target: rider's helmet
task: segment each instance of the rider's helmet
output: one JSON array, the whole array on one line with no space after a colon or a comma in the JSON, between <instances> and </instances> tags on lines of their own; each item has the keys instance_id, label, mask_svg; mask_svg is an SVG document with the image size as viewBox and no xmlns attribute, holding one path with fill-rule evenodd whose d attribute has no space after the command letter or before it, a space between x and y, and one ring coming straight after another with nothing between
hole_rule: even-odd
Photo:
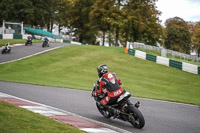
<instances>
[{"instance_id":1,"label":"rider's helmet","mask_svg":"<svg viewBox=\"0 0 200 133\"><path fill-rule=\"evenodd\" d=\"M108 72L108 68L107 65L103 64L102 64L97 67L97 71L99 78L103 76L102 75Z\"/></svg>"}]
</instances>

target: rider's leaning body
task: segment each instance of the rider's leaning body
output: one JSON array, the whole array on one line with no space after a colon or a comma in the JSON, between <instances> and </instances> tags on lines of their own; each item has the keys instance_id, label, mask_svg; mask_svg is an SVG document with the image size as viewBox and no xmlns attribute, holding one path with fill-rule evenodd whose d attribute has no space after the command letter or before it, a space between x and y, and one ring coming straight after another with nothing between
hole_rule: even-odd
<instances>
[{"instance_id":1,"label":"rider's leaning body","mask_svg":"<svg viewBox=\"0 0 200 133\"><path fill-rule=\"evenodd\" d=\"M11 48L10 43L9 41L5 46L6 49L9 50Z\"/></svg>"},{"instance_id":2,"label":"rider's leaning body","mask_svg":"<svg viewBox=\"0 0 200 133\"><path fill-rule=\"evenodd\" d=\"M108 72L108 70L107 66L103 64L104 65L99 65L97 68L97 70L99 78L97 81L97 85L98 89L95 93L95 96L99 96L97 95L105 91L107 92L107 96L103 98L100 102L102 105L111 105L117 102L117 100L121 94L122 94L126 91L120 86L122 83L118 78L115 73Z\"/></svg>"}]
</instances>

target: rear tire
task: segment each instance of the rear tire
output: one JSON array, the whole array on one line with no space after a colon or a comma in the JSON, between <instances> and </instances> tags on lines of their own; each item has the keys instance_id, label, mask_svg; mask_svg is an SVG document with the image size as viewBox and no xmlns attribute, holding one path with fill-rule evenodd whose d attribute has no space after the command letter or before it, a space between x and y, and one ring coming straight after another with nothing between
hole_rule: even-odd
<instances>
[{"instance_id":1,"label":"rear tire","mask_svg":"<svg viewBox=\"0 0 200 133\"><path fill-rule=\"evenodd\" d=\"M145 122L144 118L142 114L139 110L139 109L134 106L129 106L129 114L131 114L134 118L136 120L130 120L129 122L136 128L140 129L144 127L145 123Z\"/></svg>"}]
</instances>

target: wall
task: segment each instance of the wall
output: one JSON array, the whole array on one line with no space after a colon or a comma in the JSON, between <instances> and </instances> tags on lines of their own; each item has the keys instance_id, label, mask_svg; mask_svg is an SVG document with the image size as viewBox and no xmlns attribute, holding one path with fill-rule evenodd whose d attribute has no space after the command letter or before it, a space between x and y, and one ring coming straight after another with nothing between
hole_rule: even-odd
<instances>
[{"instance_id":1,"label":"wall","mask_svg":"<svg viewBox=\"0 0 200 133\"><path fill-rule=\"evenodd\" d=\"M176 60L171 60L171 59L159 56L155 56L150 54L145 53L147 52L138 51L140 50L129 49L128 52L129 54L145 60L147 60L155 62L158 64L159 64L172 67L179 69L183 71L189 72L195 74L200 74L200 66L196 65L183 62L175 61Z\"/></svg>"}]
</instances>

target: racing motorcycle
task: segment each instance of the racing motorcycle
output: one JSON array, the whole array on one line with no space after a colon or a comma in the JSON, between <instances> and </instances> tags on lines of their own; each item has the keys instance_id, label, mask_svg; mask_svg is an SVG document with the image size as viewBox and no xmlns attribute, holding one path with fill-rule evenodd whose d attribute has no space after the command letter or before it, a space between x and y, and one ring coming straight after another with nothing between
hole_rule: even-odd
<instances>
[{"instance_id":1,"label":"racing motorcycle","mask_svg":"<svg viewBox=\"0 0 200 133\"><path fill-rule=\"evenodd\" d=\"M135 105L131 103L132 102L128 99L131 97L131 93L130 92L126 92L119 97L116 104L110 105L102 105L100 104L100 100L101 100L107 95L106 92L102 93L97 96L94 95L94 91L95 93L97 89L97 85L94 84L92 94L92 96L96 102L97 109L98 109L99 111L105 118L109 118L113 117L114 119L117 118L124 121L128 121L130 123L136 128L140 129L144 127L145 123L145 122L144 118L142 114L139 110L140 103L138 100L135 104Z\"/></svg>"},{"instance_id":2,"label":"racing motorcycle","mask_svg":"<svg viewBox=\"0 0 200 133\"><path fill-rule=\"evenodd\" d=\"M6 44L6 46L3 46L1 54L2 52L2 54L6 53L10 53L11 52L11 48L10 45Z\"/></svg>"},{"instance_id":3,"label":"racing motorcycle","mask_svg":"<svg viewBox=\"0 0 200 133\"><path fill-rule=\"evenodd\" d=\"M25 46L32 45L32 40L31 39L27 39L26 44L25 42Z\"/></svg>"},{"instance_id":4,"label":"racing motorcycle","mask_svg":"<svg viewBox=\"0 0 200 133\"><path fill-rule=\"evenodd\" d=\"M44 40L42 46L43 47L49 47L49 41L48 40Z\"/></svg>"}]
</instances>

